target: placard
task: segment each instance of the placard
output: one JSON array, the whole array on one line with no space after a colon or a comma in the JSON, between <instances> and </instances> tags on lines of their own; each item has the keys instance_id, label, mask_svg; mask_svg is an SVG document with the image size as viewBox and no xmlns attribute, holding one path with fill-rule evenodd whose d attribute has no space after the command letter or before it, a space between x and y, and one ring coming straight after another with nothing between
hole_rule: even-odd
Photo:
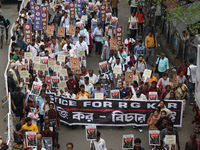
<instances>
[{"instance_id":1,"label":"placard","mask_svg":"<svg viewBox=\"0 0 200 150\"><path fill-rule=\"evenodd\" d=\"M29 72L26 70L22 70L24 71L19 71L20 77L21 78L29 78Z\"/></svg>"},{"instance_id":2,"label":"placard","mask_svg":"<svg viewBox=\"0 0 200 150\"><path fill-rule=\"evenodd\" d=\"M153 71L149 69L145 69L143 75L144 79L145 77L149 79L150 79L152 72Z\"/></svg>"},{"instance_id":3,"label":"placard","mask_svg":"<svg viewBox=\"0 0 200 150\"><path fill-rule=\"evenodd\" d=\"M32 52L25 52L24 55L25 59L32 59Z\"/></svg>"},{"instance_id":4,"label":"placard","mask_svg":"<svg viewBox=\"0 0 200 150\"><path fill-rule=\"evenodd\" d=\"M69 5L70 15L71 20L72 19L76 18L75 11L75 6L73 2L72 1Z\"/></svg>"},{"instance_id":5,"label":"placard","mask_svg":"<svg viewBox=\"0 0 200 150\"><path fill-rule=\"evenodd\" d=\"M165 144L168 145L175 145L176 143L176 135L165 135Z\"/></svg>"},{"instance_id":6,"label":"placard","mask_svg":"<svg viewBox=\"0 0 200 150\"><path fill-rule=\"evenodd\" d=\"M104 93L95 93L95 97L93 98L98 99L104 99Z\"/></svg>"},{"instance_id":7,"label":"placard","mask_svg":"<svg viewBox=\"0 0 200 150\"><path fill-rule=\"evenodd\" d=\"M106 13L106 23L110 23L111 21L111 19L112 13Z\"/></svg>"},{"instance_id":8,"label":"placard","mask_svg":"<svg viewBox=\"0 0 200 150\"><path fill-rule=\"evenodd\" d=\"M81 21L77 22L76 23L77 27L81 28L79 29L82 30L83 30L83 22L79 22Z\"/></svg>"},{"instance_id":9,"label":"placard","mask_svg":"<svg viewBox=\"0 0 200 150\"><path fill-rule=\"evenodd\" d=\"M138 84L139 82L139 77L137 75L133 75L133 81L137 81Z\"/></svg>"},{"instance_id":10,"label":"placard","mask_svg":"<svg viewBox=\"0 0 200 150\"><path fill-rule=\"evenodd\" d=\"M27 147L37 147L37 141L36 132L25 131L27 132L25 132L26 140Z\"/></svg>"},{"instance_id":11,"label":"placard","mask_svg":"<svg viewBox=\"0 0 200 150\"><path fill-rule=\"evenodd\" d=\"M59 65L54 65L54 72L59 73L61 68L63 68Z\"/></svg>"},{"instance_id":12,"label":"placard","mask_svg":"<svg viewBox=\"0 0 200 150\"><path fill-rule=\"evenodd\" d=\"M56 62L55 58L49 58L48 63L48 67L49 67L53 68L56 64Z\"/></svg>"},{"instance_id":13,"label":"placard","mask_svg":"<svg viewBox=\"0 0 200 150\"><path fill-rule=\"evenodd\" d=\"M177 87L177 74L174 74L173 77L173 87Z\"/></svg>"},{"instance_id":14,"label":"placard","mask_svg":"<svg viewBox=\"0 0 200 150\"><path fill-rule=\"evenodd\" d=\"M133 83L133 72L125 72L125 82L128 83Z\"/></svg>"},{"instance_id":15,"label":"placard","mask_svg":"<svg viewBox=\"0 0 200 150\"><path fill-rule=\"evenodd\" d=\"M48 71L47 64L40 64L40 71Z\"/></svg>"},{"instance_id":16,"label":"placard","mask_svg":"<svg viewBox=\"0 0 200 150\"><path fill-rule=\"evenodd\" d=\"M69 25L66 25L66 35L69 35Z\"/></svg>"},{"instance_id":17,"label":"placard","mask_svg":"<svg viewBox=\"0 0 200 150\"><path fill-rule=\"evenodd\" d=\"M62 77L67 76L67 69L60 69L59 75L61 76L59 77L64 76Z\"/></svg>"},{"instance_id":18,"label":"placard","mask_svg":"<svg viewBox=\"0 0 200 150\"><path fill-rule=\"evenodd\" d=\"M158 100L158 97L157 92L149 92L149 100Z\"/></svg>"},{"instance_id":19,"label":"placard","mask_svg":"<svg viewBox=\"0 0 200 150\"><path fill-rule=\"evenodd\" d=\"M35 63L40 64L40 59L41 61L40 56L33 56L33 63Z\"/></svg>"},{"instance_id":20,"label":"placard","mask_svg":"<svg viewBox=\"0 0 200 150\"><path fill-rule=\"evenodd\" d=\"M77 0L76 6L77 10L77 14L78 16L82 16L82 4L81 0Z\"/></svg>"},{"instance_id":21,"label":"placard","mask_svg":"<svg viewBox=\"0 0 200 150\"><path fill-rule=\"evenodd\" d=\"M48 57L41 57L41 63L44 64L48 64Z\"/></svg>"},{"instance_id":22,"label":"placard","mask_svg":"<svg viewBox=\"0 0 200 150\"><path fill-rule=\"evenodd\" d=\"M78 59L79 58L71 58L70 60L71 68L73 71L78 70L80 70L80 63Z\"/></svg>"},{"instance_id":23,"label":"placard","mask_svg":"<svg viewBox=\"0 0 200 150\"><path fill-rule=\"evenodd\" d=\"M100 14L100 22L105 22L106 20L106 5L104 4L100 6L101 13Z\"/></svg>"},{"instance_id":24,"label":"placard","mask_svg":"<svg viewBox=\"0 0 200 150\"><path fill-rule=\"evenodd\" d=\"M48 24L47 29L47 35L52 36L53 36L54 30L54 26L49 26Z\"/></svg>"},{"instance_id":25,"label":"placard","mask_svg":"<svg viewBox=\"0 0 200 150\"><path fill-rule=\"evenodd\" d=\"M26 71L26 65L20 65L19 64L18 69L19 72L25 69Z\"/></svg>"},{"instance_id":26,"label":"placard","mask_svg":"<svg viewBox=\"0 0 200 150\"><path fill-rule=\"evenodd\" d=\"M133 149L134 143L134 135L132 134L128 134L130 135L123 135L122 142L122 149Z\"/></svg>"},{"instance_id":27,"label":"placard","mask_svg":"<svg viewBox=\"0 0 200 150\"><path fill-rule=\"evenodd\" d=\"M96 140L97 136L97 129L95 125L91 125L89 126L85 126L86 138L87 141L94 140Z\"/></svg>"},{"instance_id":28,"label":"placard","mask_svg":"<svg viewBox=\"0 0 200 150\"><path fill-rule=\"evenodd\" d=\"M52 82L51 80L52 86L52 88L58 88L59 78L60 77L51 77Z\"/></svg>"},{"instance_id":29,"label":"placard","mask_svg":"<svg viewBox=\"0 0 200 150\"><path fill-rule=\"evenodd\" d=\"M51 76L47 75L45 78L45 84L48 84L46 85L51 84Z\"/></svg>"},{"instance_id":30,"label":"placard","mask_svg":"<svg viewBox=\"0 0 200 150\"><path fill-rule=\"evenodd\" d=\"M86 15L82 15L82 17L85 21L86 23L88 20L88 16Z\"/></svg>"},{"instance_id":31,"label":"placard","mask_svg":"<svg viewBox=\"0 0 200 150\"><path fill-rule=\"evenodd\" d=\"M110 94L111 92L111 98L114 99L120 99L120 94L119 90L111 90Z\"/></svg>"},{"instance_id":32,"label":"placard","mask_svg":"<svg viewBox=\"0 0 200 150\"><path fill-rule=\"evenodd\" d=\"M63 82L59 82L58 85L59 90L61 90L67 88L67 86L66 81L61 81Z\"/></svg>"},{"instance_id":33,"label":"placard","mask_svg":"<svg viewBox=\"0 0 200 150\"><path fill-rule=\"evenodd\" d=\"M88 6L89 4L89 11L92 12L94 11L94 3L90 3L89 1Z\"/></svg>"},{"instance_id":34,"label":"placard","mask_svg":"<svg viewBox=\"0 0 200 150\"><path fill-rule=\"evenodd\" d=\"M113 74L115 74L120 75L121 73L121 67L117 67L115 66L113 70Z\"/></svg>"},{"instance_id":35,"label":"placard","mask_svg":"<svg viewBox=\"0 0 200 150\"><path fill-rule=\"evenodd\" d=\"M32 85L31 93L34 95L35 95L39 96L42 86L42 84L43 83L34 81Z\"/></svg>"},{"instance_id":36,"label":"placard","mask_svg":"<svg viewBox=\"0 0 200 150\"><path fill-rule=\"evenodd\" d=\"M34 63L34 70L40 70L40 64L36 63Z\"/></svg>"},{"instance_id":37,"label":"placard","mask_svg":"<svg viewBox=\"0 0 200 150\"><path fill-rule=\"evenodd\" d=\"M45 150L52 150L53 148L53 146L52 137L42 137L42 138L46 144L47 145L47 149ZM51 129L53 127L49 127L51 131ZM53 132L53 131L52 130L52 132Z\"/></svg>"},{"instance_id":38,"label":"placard","mask_svg":"<svg viewBox=\"0 0 200 150\"><path fill-rule=\"evenodd\" d=\"M137 20L131 20L131 29L137 29Z\"/></svg>"},{"instance_id":39,"label":"placard","mask_svg":"<svg viewBox=\"0 0 200 150\"><path fill-rule=\"evenodd\" d=\"M99 64L99 68L102 74L105 73L107 73L108 72L107 61L103 61L105 62L100 62Z\"/></svg>"},{"instance_id":40,"label":"placard","mask_svg":"<svg viewBox=\"0 0 200 150\"><path fill-rule=\"evenodd\" d=\"M111 17L111 26L116 27L118 23L118 18L116 17Z\"/></svg>"},{"instance_id":41,"label":"placard","mask_svg":"<svg viewBox=\"0 0 200 150\"><path fill-rule=\"evenodd\" d=\"M57 59L57 61L61 62L65 62L65 55L60 54L56 55L58 56Z\"/></svg>"},{"instance_id":42,"label":"placard","mask_svg":"<svg viewBox=\"0 0 200 150\"><path fill-rule=\"evenodd\" d=\"M111 38L110 43L110 49L112 50L116 50L117 48L117 40L115 38Z\"/></svg>"},{"instance_id":43,"label":"placard","mask_svg":"<svg viewBox=\"0 0 200 150\"><path fill-rule=\"evenodd\" d=\"M116 29L116 35L117 43L118 45L123 44L123 26L117 26Z\"/></svg>"},{"instance_id":44,"label":"placard","mask_svg":"<svg viewBox=\"0 0 200 150\"><path fill-rule=\"evenodd\" d=\"M79 53L79 57L81 57L85 56L85 50L80 50Z\"/></svg>"},{"instance_id":45,"label":"placard","mask_svg":"<svg viewBox=\"0 0 200 150\"><path fill-rule=\"evenodd\" d=\"M158 130L149 130L149 145L160 145L160 131Z\"/></svg>"},{"instance_id":46,"label":"placard","mask_svg":"<svg viewBox=\"0 0 200 150\"><path fill-rule=\"evenodd\" d=\"M69 25L69 34L71 35L75 35L76 27L75 25Z\"/></svg>"},{"instance_id":47,"label":"placard","mask_svg":"<svg viewBox=\"0 0 200 150\"><path fill-rule=\"evenodd\" d=\"M61 37L65 37L65 27L58 27L58 36Z\"/></svg>"},{"instance_id":48,"label":"placard","mask_svg":"<svg viewBox=\"0 0 200 150\"><path fill-rule=\"evenodd\" d=\"M54 9L55 7L55 6L54 2L50 2L52 3L49 3L51 9Z\"/></svg>"},{"instance_id":49,"label":"placard","mask_svg":"<svg viewBox=\"0 0 200 150\"><path fill-rule=\"evenodd\" d=\"M31 23L27 24L24 24L24 31L25 43L31 43L32 41L32 27Z\"/></svg>"}]
</instances>

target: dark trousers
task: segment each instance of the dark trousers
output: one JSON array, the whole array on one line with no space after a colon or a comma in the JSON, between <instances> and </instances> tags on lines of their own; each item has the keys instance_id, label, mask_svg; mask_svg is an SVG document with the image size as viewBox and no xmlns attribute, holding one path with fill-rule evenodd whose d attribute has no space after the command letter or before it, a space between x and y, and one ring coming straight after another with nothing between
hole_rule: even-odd
<instances>
[{"instance_id":1,"label":"dark trousers","mask_svg":"<svg viewBox=\"0 0 200 150\"><path fill-rule=\"evenodd\" d=\"M112 15L118 17L118 8L112 8Z\"/></svg>"},{"instance_id":2,"label":"dark trousers","mask_svg":"<svg viewBox=\"0 0 200 150\"><path fill-rule=\"evenodd\" d=\"M136 39L136 31L138 30L133 29L135 30L130 29L130 33L131 39L132 37L135 41Z\"/></svg>"},{"instance_id":3,"label":"dark trousers","mask_svg":"<svg viewBox=\"0 0 200 150\"><path fill-rule=\"evenodd\" d=\"M139 23L138 28L138 35L140 35L141 37L143 30L143 23Z\"/></svg>"},{"instance_id":4,"label":"dark trousers","mask_svg":"<svg viewBox=\"0 0 200 150\"><path fill-rule=\"evenodd\" d=\"M44 115L39 114L40 121L40 125L41 127L44 121Z\"/></svg>"},{"instance_id":5,"label":"dark trousers","mask_svg":"<svg viewBox=\"0 0 200 150\"><path fill-rule=\"evenodd\" d=\"M13 109L13 111L16 117L20 117L20 121L24 116L23 109L23 107L16 107L16 110Z\"/></svg>"},{"instance_id":6,"label":"dark trousers","mask_svg":"<svg viewBox=\"0 0 200 150\"><path fill-rule=\"evenodd\" d=\"M8 30L7 26L5 26L5 24L1 22L0 24L4 26L6 30L6 40L8 40L8 32L9 28Z\"/></svg>"},{"instance_id":7,"label":"dark trousers","mask_svg":"<svg viewBox=\"0 0 200 150\"><path fill-rule=\"evenodd\" d=\"M194 98L195 88L195 83L193 83L189 82L188 85L189 92L190 100L191 103L194 103L194 99L196 98Z\"/></svg>"},{"instance_id":8,"label":"dark trousers","mask_svg":"<svg viewBox=\"0 0 200 150\"><path fill-rule=\"evenodd\" d=\"M18 6L17 9L18 7L18 12L19 12L22 1L18 1Z\"/></svg>"},{"instance_id":9,"label":"dark trousers","mask_svg":"<svg viewBox=\"0 0 200 150\"><path fill-rule=\"evenodd\" d=\"M164 72L159 72L158 70L159 78L162 78Z\"/></svg>"},{"instance_id":10,"label":"dark trousers","mask_svg":"<svg viewBox=\"0 0 200 150\"><path fill-rule=\"evenodd\" d=\"M95 44L96 42L96 52L100 54L101 56L102 44L101 42L97 42L96 40Z\"/></svg>"}]
</instances>

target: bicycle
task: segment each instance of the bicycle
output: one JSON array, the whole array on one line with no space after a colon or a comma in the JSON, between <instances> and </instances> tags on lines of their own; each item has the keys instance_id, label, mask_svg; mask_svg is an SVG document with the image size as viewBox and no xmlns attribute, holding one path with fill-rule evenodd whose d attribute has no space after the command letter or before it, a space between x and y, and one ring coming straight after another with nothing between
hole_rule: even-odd
<instances>
[{"instance_id":1,"label":"bicycle","mask_svg":"<svg viewBox=\"0 0 200 150\"><path fill-rule=\"evenodd\" d=\"M3 47L4 33L4 29L5 29L4 25L1 25L0 23L0 46L1 50Z\"/></svg>"}]
</instances>

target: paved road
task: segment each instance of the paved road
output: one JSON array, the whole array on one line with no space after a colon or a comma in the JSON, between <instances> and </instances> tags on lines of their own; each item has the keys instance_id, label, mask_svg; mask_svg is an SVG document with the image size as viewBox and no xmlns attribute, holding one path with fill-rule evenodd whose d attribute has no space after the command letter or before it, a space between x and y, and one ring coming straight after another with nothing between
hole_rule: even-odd
<instances>
[{"instance_id":1,"label":"paved road","mask_svg":"<svg viewBox=\"0 0 200 150\"><path fill-rule=\"evenodd\" d=\"M138 137L142 139L142 145L146 148L144 149L150 150L151 148L148 144L148 128L144 126L144 132L140 133L135 129L129 126L130 127L124 127L124 128L123 132L121 129L120 131L118 127L100 127L99 130L102 134L102 138L104 138L107 144L107 149L110 150L110 149L115 150L120 150L122 146L122 135L125 134L134 134L135 137ZM73 142L75 146L74 147L75 150L88 150L89 148L89 142L84 139L86 139L84 130L82 130L80 126L77 126L75 130L73 130L66 125L63 124L61 127L61 131L59 137L59 141L62 150L66 149L65 146L67 142ZM191 121L193 117L192 109L188 104L186 107L186 115L184 119L183 117L183 127L178 129L181 143L181 150L185 149L184 148L185 143L188 139L190 134L193 133L194 127L194 125L191 125ZM1 97L5 96L4 79L3 75L7 62L7 56L8 46L4 44L4 46L3 50L0 50L0 56L1 64L0 68L1 72L0 77L0 90ZM124 26L124 29L126 29L126 25L130 10L128 4L124 1L126 0L121 0L119 4L119 19L120 17L119 23ZM11 22L13 22L17 19L16 5L10 4L8 5L4 5L3 14L11 20ZM101 60L99 55L97 56L93 53L92 57L88 58L87 62L88 68L93 68L95 72L96 74L98 69L98 64ZM1 124L0 131L0 135L5 139L7 135L3 133L6 132L6 123L3 122L3 118L7 112L8 111L7 107L3 109L0 109L0 120ZM124 35L126 35L128 31L124 30Z\"/></svg>"}]
</instances>

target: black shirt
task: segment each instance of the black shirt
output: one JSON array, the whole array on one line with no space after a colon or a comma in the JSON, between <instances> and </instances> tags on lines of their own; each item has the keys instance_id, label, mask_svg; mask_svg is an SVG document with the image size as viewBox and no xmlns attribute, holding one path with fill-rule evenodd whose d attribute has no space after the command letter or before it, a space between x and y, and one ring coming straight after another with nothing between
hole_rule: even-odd
<instances>
[{"instance_id":1,"label":"black shirt","mask_svg":"<svg viewBox=\"0 0 200 150\"><path fill-rule=\"evenodd\" d=\"M8 81L8 88L9 88L13 89L11 90L14 91L15 91L16 87L16 86L15 82L13 78L8 78L7 83ZM10 93L11 91L9 89L8 89L9 91Z\"/></svg>"},{"instance_id":2,"label":"black shirt","mask_svg":"<svg viewBox=\"0 0 200 150\"><path fill-rule=\"evenodd\" d=\"M23 108L23 99L25 99L25 95L21 92L17 95L16 96L16 92L13 92L11 96L14 102L14 105L19 108Z\"/></svg>"}]
</instances>

